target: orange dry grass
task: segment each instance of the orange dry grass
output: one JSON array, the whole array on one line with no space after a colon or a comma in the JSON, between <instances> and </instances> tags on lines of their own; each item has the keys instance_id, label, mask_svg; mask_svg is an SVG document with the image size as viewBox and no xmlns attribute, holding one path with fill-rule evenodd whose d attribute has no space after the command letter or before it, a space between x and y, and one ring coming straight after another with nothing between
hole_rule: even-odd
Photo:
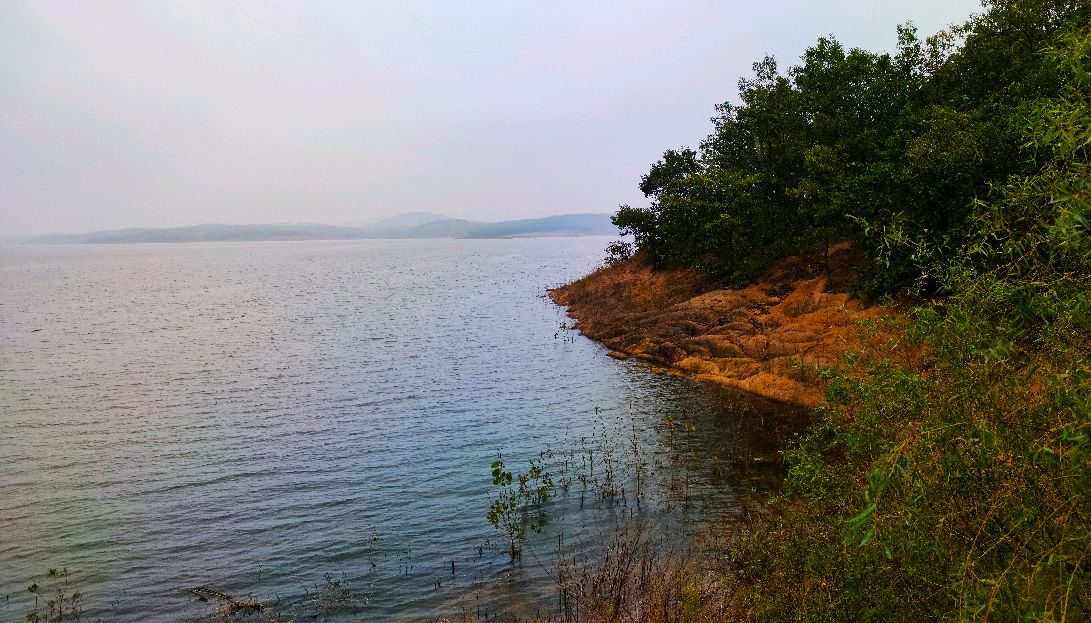
<instances>
[{"instance_id":1,"label":"orange dry grass","mask_svg":"<svg viewBox=\"0 0 1091 623\"><path fill-rule=\"evenodd\" d=\"M653 272L649 267L634 260L627 260L613 265L600 268L589 275L572 283L552 291L553 300L561 305L593 305L609 313L625 310L632 311L657 309L685 300L700 291L703 281L695 272L686 270L668 270Z\"/></svg>"},{"instance_id":2,"label":"orange dry grass","mask_svg":"<svg viewBox=\"0 0 1091 623\"><path fill-rule=\"evenodd\" d=\"M708 290L705 281L692 270L653 271L633 260L606 267L551 293L555 303L566 305L578 328L591 338L604 342L610 349L672 368L698 379L736 388L775 400L809 406L819 405L825 391L816 369L840 365L848 352L867 358L895 356L912 364L921 358L902 340L893 339L900 331L893 311L851 300L845 289L854 257L848 245L834 246L829 268L810 265L804 258L792 257L777 262L764 276L745 288ZM860 326L870 320L867 330Z\"/></svg>"}]
</instances>

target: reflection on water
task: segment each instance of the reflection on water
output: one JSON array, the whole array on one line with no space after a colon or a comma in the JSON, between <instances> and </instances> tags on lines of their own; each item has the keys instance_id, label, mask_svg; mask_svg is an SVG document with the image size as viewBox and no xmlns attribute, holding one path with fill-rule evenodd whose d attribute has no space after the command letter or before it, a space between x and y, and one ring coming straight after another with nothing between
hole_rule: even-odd
<instances>
[{"instance_id":1,"label":"reflection on water","mask_svg":"<svg viewBox=\"0 0 1091 623\"><path fill-rule=\"evenodd\" d=\"M67 566L84 596L86 618L116 621L177 621L198 618L209 607L177 589L206 585L228 593L313 602L329 574L367 600L359 613L418 621L468 599L494 611L518 594L549 600L548 558L556 550L588 551L614 521L639 513L682 535L708 519L742 513L751 491L766 491L778 480L777 450L799 421L720 392L606 357L604 348L565 329L566 316L545 298L545 288L586 273L600 259L606 238L320 242L0 248L0 620L20 620L27 609L27 585L50 567ZM491 462L500 451L513 468L546 451L556 470L568 459L571 484L550 503L547 530L529 538L521 564L513 567L486 518ZM609 460L614 462L616 493L605 498L597 485ZM591 449L598 474L582 483L576 470ZM641 496L635 482L637 464L646 465Z\"/></svg>"}]
</instances>

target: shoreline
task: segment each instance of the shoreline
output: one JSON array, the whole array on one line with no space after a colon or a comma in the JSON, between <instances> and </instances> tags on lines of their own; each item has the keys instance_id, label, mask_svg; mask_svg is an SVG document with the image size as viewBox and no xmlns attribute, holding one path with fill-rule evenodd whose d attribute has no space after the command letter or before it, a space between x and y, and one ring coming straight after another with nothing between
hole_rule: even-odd
<instances>
[{"instance_id":1,"label":"shoreline","mask_svg":"<svg viewBox=\"0 0 1091 623\"><path fill-rule=\"evenodd\" d=\"M637 358L652 367L697 381L711 383L786 405L813 408L823 403L826 383L819 373L822 368L842 367L847 357L867 358L877 351L900 347L890 342L883 324L898 317L894 310L878 305L865 305L847 292L854 255L846 243L832 248L829 268L818 267L797 256L778 261L756 281L739 289L711 289L696 272L687 270L653 271L631 259L598 269L585 277L549 291L552 302L565 307L578 330L607 347L607 355L617 359ZM915 352L902 355L916 360Z\"/></svg>"}]
</instances>

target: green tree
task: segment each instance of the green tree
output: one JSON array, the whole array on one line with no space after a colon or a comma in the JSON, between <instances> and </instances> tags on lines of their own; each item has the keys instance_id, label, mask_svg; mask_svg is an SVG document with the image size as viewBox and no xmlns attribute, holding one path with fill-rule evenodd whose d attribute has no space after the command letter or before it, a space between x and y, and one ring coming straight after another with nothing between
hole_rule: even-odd
<instances>
[{"instance_id":1,"label":"green tree","mask_svg":"<svg viewBox=\"0 0 1091 623\"><path fill-rule=\"evenodd\" d=\"M698 172L700 168L696 152L689 148L684 147L679 150L669 149L665 152L663 158L652 165L648 173L642 176L639 188L646 197L659 196L660 192L668 191L679 184L688 175Z\"/></svg>"}]
</instances>

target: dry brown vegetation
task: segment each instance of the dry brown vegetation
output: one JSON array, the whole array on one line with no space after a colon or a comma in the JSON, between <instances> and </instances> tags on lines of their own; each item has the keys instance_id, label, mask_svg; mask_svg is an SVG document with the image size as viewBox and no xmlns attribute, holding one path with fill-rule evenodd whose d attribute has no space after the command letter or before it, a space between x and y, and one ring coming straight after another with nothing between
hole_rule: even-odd
<instances>
[{"instance_id":1,"label":"dry brown vegetation","mask_svg":"<svg viewBox=\"0 0 1091 623\"><path fill-rule=\"evenodd\" d=\"M436 623L672 623L711 623L716 621L745 620L749 612L744 593L737 590L737 579L723 566L722 559L725 543L713 541L708 534L684 552L663 546L662 541L650 542L645 526L630 524L618 528L612 540L594 560L578 566L564 562L552 572L557 578L557 601L554 606L540 609L529 606L519 611L508 611L498 615L481 617L464 609L460 616L436 619Z\"/></svg>"},{"instance_id":2,"label":"dry brown vegetation","mask_svg":"<svg viewBox=\"0 0 1091 623\"><path fill-rule=\"evenodd\" d=\"M654 271L635 260L619 262L551 292L554 302L566 306L582 333L605 344L615 356L621 352L685 374L697 380L717 383L775 400L813 407L821 402L825 387L815 371L823 367L838 367L846 355L871 356L878 350L891 351L890 331L860 331L863 325L880 326L879 320L897 317L893 310L852 299L847 288L855 255L847 243L833 246L828 265L796 256L777 261L760 279L742 289L708 289L700 275L690 270ZM908 361L920 358L908 350L898 355Z\"/></svg>"},{"instance_id":3,"label":"dry brown vegetation","mask_svg":"<svg viewBox=\"0 0 1091 623\"><path fill-rule=\"evenodd\" d=\"M623 532L619 534L599 564L575 572L563 588L566 599L566 610L560 616L565 623L695 623L730 620L738 617L739 611L734 601L733 578L725 574L715 558L704 553L688 552L655 552L639 536Z\"/></svg>"}]
</instances>

